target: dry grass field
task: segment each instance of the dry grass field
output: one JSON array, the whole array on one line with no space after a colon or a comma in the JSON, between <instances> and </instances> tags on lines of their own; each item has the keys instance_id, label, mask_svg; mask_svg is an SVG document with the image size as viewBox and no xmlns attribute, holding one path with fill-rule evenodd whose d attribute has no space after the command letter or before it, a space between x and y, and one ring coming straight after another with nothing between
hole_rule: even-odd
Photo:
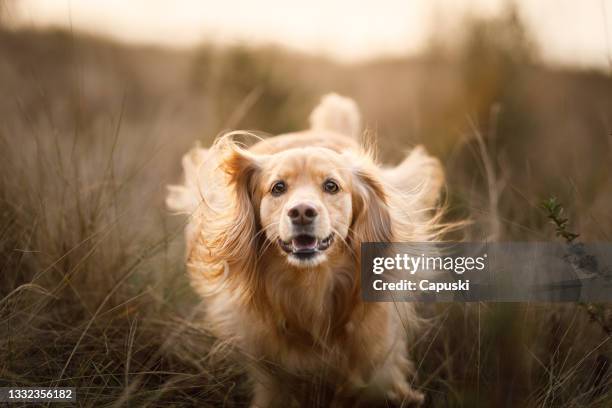
<instances>
[{"instance_id":1,"label":"dry grass field","mask_svg":"<svg viewBox=\"0 0 612 408\"><path fill-rule=\"evenodd\" d=\"M207 145L224 129L255 129L272 134L305 127L307 115L322 94L331 91L349 95L359 103L369 131L376 137L382 162L395 163L409 147L422 143L445 164L449 182L445 196L450 219L470 219L470 224L452 239L541 241L560 240L541 207L542 201L556 196L569 220L567 227L582 241L612 241L612 79L610 73L549 67L539 62L537 48L513 15L496 20L472 20L466 40L457 48L434 43L422 57L379 60L350 65L273 48L219 47L204 45L191 52L121 45L103 39L62 31L0 30L0 385L77 386L79 406L246 406L249 395L236 353L207 332L198 298L190 288L184 272L182 232L186 219L171 215L163 206L165 186L180 179L180 157L197 140ZM426 392L428 407L611 407L612 307L600 304L431 304L420 308L431 321L411 349L420 374L415 384Z\"/></svg>"}]
</instances>

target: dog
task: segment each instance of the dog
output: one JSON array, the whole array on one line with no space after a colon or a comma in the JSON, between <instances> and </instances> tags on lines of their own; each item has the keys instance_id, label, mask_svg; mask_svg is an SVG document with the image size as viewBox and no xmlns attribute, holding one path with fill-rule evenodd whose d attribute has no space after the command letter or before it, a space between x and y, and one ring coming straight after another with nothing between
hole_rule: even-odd
<instances>
[{"instance_id":1,"label":"dog","mask_svg":"<svg viewBox=\"0 0 612 408\"><path fill-rule=\"evenodd\" d=\"M218 138L210 149L196 147L183 157L184 185L170 186L166 205L174 211L189 214L191 218L186 228L187 268L193 287L204 298L208 326L217 336L242 352L253 386L252 407L281 407L303 404L314 395L309 391L314 384L323 385L332 406L370 406L374 404L421 405L424 395L411 386L409 379L416 373L408 356L408 337L417 329L420 319L409 303L365 303L360 296L360 245L364 242L434 241L438 233L439 213L435 208L445 179L439 160L428 155L424 148L416 147L396 167L383 167L376 163L371 152L360 145L361 119L357 105L352 99L329 93L311 113L309 129L264 139L247 148L236 141L236 136L246 132L230 132Z\"/></svg>"}]
</instances>

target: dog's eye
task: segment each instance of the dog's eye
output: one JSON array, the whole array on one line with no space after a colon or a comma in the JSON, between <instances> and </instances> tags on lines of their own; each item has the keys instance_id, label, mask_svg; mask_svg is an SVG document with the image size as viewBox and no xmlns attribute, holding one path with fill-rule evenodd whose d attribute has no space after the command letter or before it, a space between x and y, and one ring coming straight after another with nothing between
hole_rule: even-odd
<instances>
[{"instance_id":1,"label":"dog's eye","mask_svg":"<svg viewBox=\"0 0 612 408\"><path fill-rule=\"evenodd\" d=\"M333 180L329 179L324 182L323 187L324 191L329 192L327 193L333 194L337 193L340 189L337 183Z\"/></svg>"},{"instance_id":2,"label":"dog's eye","mask_svg":"<svg viewBox=\"0 0 612 408\"><path fill-rule=\"evenodd\" d=\"M279 196L283 194L286 190L287 188L285 182L281 181L276 181L272 186L271 190L271 194L274 196Z\"/></svg>"}]
</instances>

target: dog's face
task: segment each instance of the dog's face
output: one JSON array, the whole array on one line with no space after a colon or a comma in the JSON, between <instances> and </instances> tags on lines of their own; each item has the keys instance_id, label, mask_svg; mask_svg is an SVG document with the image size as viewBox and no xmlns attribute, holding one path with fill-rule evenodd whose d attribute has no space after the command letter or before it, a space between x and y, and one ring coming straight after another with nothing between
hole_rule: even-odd
<instances>
[{"instance_id":1,"label":"dog's face","mask_svg":"<svg viewBox=\"0 0 612 408\"><path fill-rule=\"evenodd\" d=\"M222 166L230 177L229 181L235 188L234 224L227 234L224 244L228 244L227 257L254 258L261 256L254 246L261 236L266 238L266 247L276 246L278 254L286 259L289 264L298 268L315 267L330 261L346 250L355 255L361 242L389 242L392 236L390 217L383 188L376 174L376 168L366 155L339 153L327 148L317 147L291 149L272 154L257 155L230 144L226 155L222 161Z\"/></svg>"},{"instance_id":2,"label":"dog's face","mask_svg":"<svg viewBox=\"0 0 612 408\"><path fill-rule=\"evenodd\" d=\"M273 155L262 163L256 187L256 197L260 197L259 208L259 215L261 226L268 240L277 245L293 266L315 266L328 260L328 254L333 252L334 246L347 237L352 216L351 180L346 162L342 163L342 156L328 149L320 148L290 150Z\"/></svg>"}]
</instances>

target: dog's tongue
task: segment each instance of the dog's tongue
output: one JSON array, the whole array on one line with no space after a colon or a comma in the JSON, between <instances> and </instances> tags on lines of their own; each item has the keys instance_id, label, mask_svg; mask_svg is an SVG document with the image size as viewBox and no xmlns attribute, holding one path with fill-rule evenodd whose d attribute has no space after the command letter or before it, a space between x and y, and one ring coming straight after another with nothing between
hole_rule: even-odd
<instances>
[{"instance_id":1,"label":"dog's tongue","mask_svg":"<svg viewBox=\"0 0 612 408\"><path fill-rule=\"evenodd\" d=\"M315 237L308 235L299 235L292 239L292 244L293 248L297 251L303 251L314 250L317 245L317 241Z\"/></svg>"}]
</instances>

